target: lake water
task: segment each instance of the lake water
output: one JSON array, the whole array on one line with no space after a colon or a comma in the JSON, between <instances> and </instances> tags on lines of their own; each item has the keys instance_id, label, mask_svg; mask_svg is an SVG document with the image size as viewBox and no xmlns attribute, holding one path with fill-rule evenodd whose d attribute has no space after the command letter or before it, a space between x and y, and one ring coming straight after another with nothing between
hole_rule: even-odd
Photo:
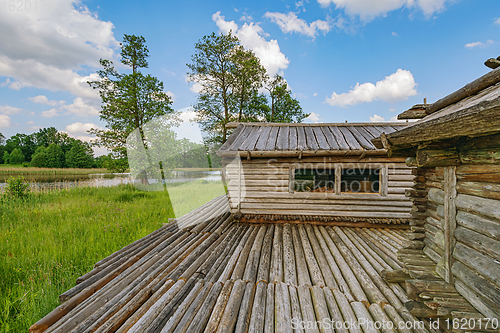
<instances>
[{"instance_id":1,"label":"lake water","mask_svg":"<svg viewBox=\"0 0 500 333\"><path fill-rule=\"evenodd\" d=\"M133 179L131 178L129 173L103 173L99 174L79 175L23 175L24 179L31 184L32 189L37 190L69 189L68 188L84 186L99 187L107 187L133 183ZM221 179L221 171L173 171L171 177L165 181L171 183L177 183L198 180L216 181ZM6 186L6 181L10 176L8 175L0 175L0 191Z\"/></svg>"}]
</instances>

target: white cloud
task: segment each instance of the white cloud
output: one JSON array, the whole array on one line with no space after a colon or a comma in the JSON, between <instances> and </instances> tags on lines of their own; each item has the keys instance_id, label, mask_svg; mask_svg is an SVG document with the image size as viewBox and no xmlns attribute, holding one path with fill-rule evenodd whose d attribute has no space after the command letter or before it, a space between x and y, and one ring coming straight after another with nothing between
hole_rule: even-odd
<instances>
[{"instance_id":1,"label":"white cloud","mask_svg":"<svg viewBox=\"0 0 500 333\"><path fill-rule=\"evenodd\" d=\"M309 116L306 118L304 119L308 122L310 122L317 123L321 121L320 115L313 112L311 112Z\"/></svg>"},{"instance_id":2,"label":"white cloud","mask_svg":"<svg viewBox=\"0 0 500 333\"><path fill-rule=\"evenodd\" d=\"M270 19L277 24L284 33L292 33L294 32L306 35L313 38L320 32L324 34L330 31L331 27L329 21L317 20L309 24L303 19L299 19L295 13L291 12L287 14L276 12L266 12L263 16Z\"/></svg>"},{"instance_id":3,"label":"white cloud","mask_svg":"<svg viewBox=\"0 0 500 333\"><path fill-rule=\"evenodd\" d=\"M11 121L10 117L6 115L0 114L0 128L7 128L11 126Z\"/></svg>"},{"instance_id":4,"label":"white cloud","mask_svg":"<svg viewBox=\"0 0 500 333\"><path fill-rule=\"evenodd\" d=\"M484 43L479 41L478 42L474 42L465 44L464 48L473 48L478 47L483 48L494 44L496 43L492 40L490 39L485 42Z\"/></svg>"},{"instance_id":5,"label":"white cloud","mask_svg":"<svg viewBox=\"0 0 500 333\"><path fill-rule=\"evenodd\" d=\"M86 135L91 128L98 128L98 126L93 123L87 123L77 122L66 126L65 130L68 134L75 135Z\"/></svg>"},{"instance_id":6,"label":"white cloud","mask_svg":"<svg viewBox=\"0 0 500 333\"><path fill-rule=\"evenodd\" d=\"M7 78L6 81L5 81L1 83L0 82L0 87L4 87L10 84L11 82L9 78Z\"/></svg>"},{"instance_id":7,"label":"white cloud","mask_svg":"<svg viewBox=\"0 0 500 333\"><path fill-rule=\"evenodd\" d=\"M386 120L383 117L376 114L373 114L375 115L369 117L370 121L373 122L382 122Z\"/></svg>"},{"instance_id":8,"label":"white cloud","mask_svg":"<svg viewBox=\"0 0 500 333\"><path fill-rule=\"evenodd\" d=\"M32 121L27 121L26 124L30 125L34 125L35 122L31 120Z\"/></svg>"},{"instance_id":9,"label":"white cloud","mask_svg":"<svg viewBox=\"0 0 500 333\"><path fill-rule=\"evenodd\" d=\"M289 61L281 51L278 42L274 40L267 41L265 37L269 36L258 24L252 23L246 23L240 27L233 21L225 21L225 17L220 14L220 10L211 17L222 33L227 33L232 30L232 31L240 40L243 46L247 49L251 49L260 60L262 65L265 67L269 75L273 76L281 70L287 69Z\"/></svg>"},{"instance_id":10,"label":"white cloud","mask_svg":"<svg viewBox=\"0 0 500 333\"><path fill-rule=\"evenodd\" d=\"M347 93L338 94L334 92L331 96L326 98L326 102L333 106L343 106L353 105L366 102L371 102L375 100L380 100L388 102L393 102L405 100L410 96L413 96L417 94L415 81L413 76L410 71L400 69L375 84L369 82L361 84L357 83L356 86Z\"/></svg>"},{"instance_id":11,"label":"white cloud","mask_svg":"<svg viewBox=\"0 0 500 333\"><path fill-rule=\"evenodd\" d=\"M359 16L363 21L368 21L378 16L385 16L388 12L401 9L404 7L409 8L415 7L423 12L425 16L429 17L435 13L440 12L445 9L445 3L452 0L376 0L378 1L370 0L317 0L320 5L325 7L331 4L335 5L337 9L344 9L347 14L354 16Z\"/></svg>"},{"instance_id":12,"label":"white cloud","mask_svg":"<svg viewBox=\"0 0 500 333\"><path fill-rule=\"evenodd\" d=\"M196 116L196 112L190 107L179 110L178 117L181 121L178 127L173 127L172 129L176 134L178 139L186 138L193 142L199 143L203 143L202 133L197 122L193 122Z\"/></svg>"},{"instance_id":13,"label":"white cloud","mask_svg":"<svg viewBox=\"0 0 500 333\"><path fill-rule=\"evenodd\" d=\"M73 100L73 103L68 105L64 104L46 111L42 111L42 116L50 118L56 116L73 114L80 117L91 117L96 116L100 113L96 106L97 102L93 100L78 97Z\"/></svg>"},{"instance_id":14,"label":"white cloud","mask_svg":"<svg viewBox=\"0 0 500 333\"><path fill-rule=\"evenodd\" d=\"M78 0L52 0L44 4L51 4L50 8L46 7L42 10L20 11L0 10L0 31L7 32L0 35L0 76L6 76L15 80L8 85L13 89L19 89L30 86L45 89L67 91L79 97L98 98L97 93L90 88L86 82L96 78L95 74L88 76L81 76L78 72L82 66L97 67L99 58L111 59L114 55L114 48L119 46L113 35L113 23L102 21Z\"/></svg>"},{"instance_id":15,"label":"white cloud","mask_svg":"<svg viewBox=\"0 0 500 333\"><path fill-rule=\"evenodd\" d=\"M176 95L170 91L168 91L167 90L166 95L170 97L173 103L175 101Z\"/></svg>"},{"instance_id":16,"label":"white cloud","mask_svg":"<svg viewBox=\"0 0 500 333\"><path fill-rule=\"evenodd\" d=\"M52 106L60 105L65 104L65 101L63 100L58 101L52 100L48 100L48 98L44 95L40 95L33 97L29 97L28 99L34 103L42 104Z\"/></svg>"},{"instance_id":17,"label":"white cloud","mask_svg":"<svg viewBox=\"0 0 500 333\"><path fill-rule=\"evenodd\" d=\"M52 118L52 117L61 115L60 113L61 109L59 108L52 108L52 109L41 112L43 117Z\"/></svg>"},{"instance_id":18,"label":"white cloud","mask_svg":"<svg viewBox=\"0 0 500 333\"><path fill-rule=\"evenodd\" d=\"M20 108L14 107L7 105L0 105L0 113L6 115L11 115L19 113L19 112L23 110Z\"/></svg>"},{"instance_id":19,"label":"white cloud","mask_svg":"<svg viewBox=\"0 0 500 333\"><path fill-rule=\"evenodd\" d=\"M396 111L396 108L389 108L389 111L393 112Z\"/></svg>"},{"instance_id":20,"label":"white cloud","mask_svg":"<svg viewBox=\"0 0 500 333\"><path fill-rule=\"evenodd\" d=\"M398 35L398 33L396 32L392 32L392 36L393 36L397 37Z\"/></svg>"},{"instance_id":21,"label":"white cloud","mask_svg":"<svg viewBox=\"0 0 500 333\"><path fill-rule=\"evenodd\" d=\"M500 18L498 18L494 20L494 23L500 25Z\"/></svg>"},{"instance_id":22,"label":"white cloud","mask_svg":"<svg viewBox=\"0 0 500 333\"><path fill-rule=\"evenodd\" d=\"M383 117L376 114L373 114L375 115L369 117L370 121L373 122L384 122L386 121ZM397 116L393 116L387 121L389 122L404 122L407 120L399 120L398 121Z\"/></svg>"},{"instance_id":23,"label":"white cloud","mask_svg":"<svg viewBox=\"0 0 500 333\"><path fill-rule=\"evenodd\" d=\"M314 93L313 96L315 97L319 94L316 93Z\"/></svg>"}]
</instances>

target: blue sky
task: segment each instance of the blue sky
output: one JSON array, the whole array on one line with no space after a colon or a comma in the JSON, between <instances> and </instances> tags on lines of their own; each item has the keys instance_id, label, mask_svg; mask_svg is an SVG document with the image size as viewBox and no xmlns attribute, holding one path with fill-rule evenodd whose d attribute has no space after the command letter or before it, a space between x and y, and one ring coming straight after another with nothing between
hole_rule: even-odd
<instances>
[{"instance_id":1,"label":"blue sky","mask_svg":"<svg viewBox=\"0 0 500 333\"><path fill-rule=\"evenodd\" d=\"M87 129L93 126L104 126L98 115L100 102L97 93L87 86L86 81L95 77L99 58L117 59L119 52L118 43L126 33L145 36L150 51L149 68L145 71L164 81L165 89L173 97L175 110L185 110L196 101L196 87L186 81L187 64L194 51L194 44L205 35L232 29L245 47L253 49L269 72L282 74L305 111L313 114L308 121L334 122L388 120L426 98L431 103L489 71L482 63L488 58L500 56L500 2L496 0L318 0L286 1L276 0L245 2L215 1L105 1L19 0L14 7L6 0L0 2L0 130L7 137L17 133L31 133L41 127L55 126L75 137L88 140Z\"/></svg>"}]
</instances>

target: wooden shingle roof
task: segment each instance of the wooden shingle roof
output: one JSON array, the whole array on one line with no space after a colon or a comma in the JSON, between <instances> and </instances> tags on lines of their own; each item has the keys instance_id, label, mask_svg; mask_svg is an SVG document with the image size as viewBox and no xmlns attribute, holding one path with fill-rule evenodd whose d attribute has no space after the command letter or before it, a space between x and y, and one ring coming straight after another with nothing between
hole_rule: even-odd
<instances>
[{"instance_id":1,"label":"wooden shingle roof","mask_svg":"<svg viewBox=\"0 0 500 333\"><path fill-rule=\"evenodd\" d=\"M249 152L253 156L271 156L273 152L313 152L317 155L327 152L339 152L377 151L376 147L370 141L383 133L388 134L404 128L408 124L396 123L351 123L321 124L249 123L241 123L218 152L218 156L226 156L235 155L239 152Z\"/></svg>"}]
</instances>

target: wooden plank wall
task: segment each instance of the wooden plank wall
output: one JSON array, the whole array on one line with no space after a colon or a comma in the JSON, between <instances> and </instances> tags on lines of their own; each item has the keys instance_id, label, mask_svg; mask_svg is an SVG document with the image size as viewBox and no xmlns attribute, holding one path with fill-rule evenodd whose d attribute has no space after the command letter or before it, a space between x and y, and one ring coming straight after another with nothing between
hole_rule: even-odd
<instances>
[{"instance_id":1,"label":"wooden plank wall","mask_svg":"<svg viewBox=\"0 0 500 333\"><path fill-rule=\"evenodd\" d=\"M241 213L246 214L306 215L343 216L350 217L412 219L410 212L412 204L404 194L406 188L410 188L413 184L414 177L411 173L411 169L406 166L401 159L375 158L366 159L361 163L358 158L330 158L326 160L322 158L305 158L299 161L295 159L276 159L272 160L264 159L242 160L243 180L241 188L244 193L244 198L241 203ZM289 180L292 174L290 170L294 167L320 168L325 167L334 168L339 166L352 167L354 163L376 167L387 167L387 180L388 186L387 193L380 194L346 193L339 195L332 193L290 193ZM239 183L237 163L226 166L226 174L231 208L233 212L238 212Z\"/></svg>"},{"instance_id":2,"label":"wooden plank wall","mask_svg":"<svg viewBox=\"0 0 500 333\"><path fill-rule=\"evenodd\" d=\"M455 167L456 197L452 201L452 207L447 208L454 212L455 219L448 217L452 224L446 225L445 220L446 211L445 206L446 199L445 190L448 185L445 181L446 168L452 167L439 167L426 169L427 211L427 217L425 225L426 235L424 252L438 264L436 271L442 278L454 284L456 288L476 309L489 318L500 318L500 165L466 165ZM447 248L450 252L450 258L446 258ZM447 231L453 232L447 237ZM452 276L449 275L448 266Z\"/></svg>"}]
</instances>

